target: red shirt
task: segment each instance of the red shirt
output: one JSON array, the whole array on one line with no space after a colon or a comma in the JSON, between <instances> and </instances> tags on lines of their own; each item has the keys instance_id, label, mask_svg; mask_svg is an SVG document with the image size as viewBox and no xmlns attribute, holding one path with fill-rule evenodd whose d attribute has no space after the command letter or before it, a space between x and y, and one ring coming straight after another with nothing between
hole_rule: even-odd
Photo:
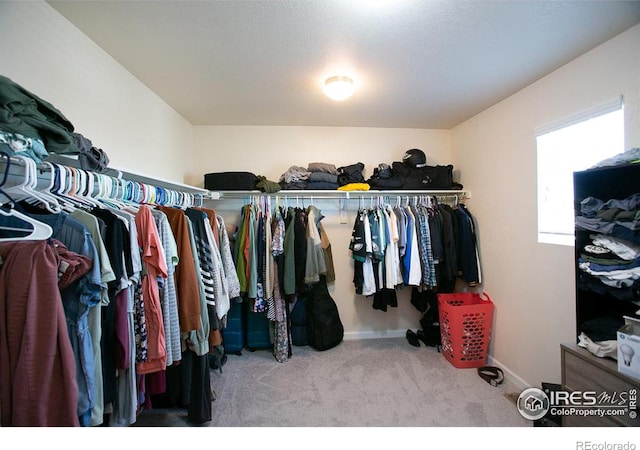
<instances>
[{"instance_id":1,"label":"red shirt","mask_svg":"<svg viewBox=\"0 0 640 450\"><path fill-rule=\"evenodd\" d=\"M62 300L58 286L58 260L54 248L45 241L17 241L0 244L0 254L4 263L0 268L0 357L0 405L2 426L80 426L77 415L78 397L75 358L69 338Z\"/></svg>"}]
</instances>

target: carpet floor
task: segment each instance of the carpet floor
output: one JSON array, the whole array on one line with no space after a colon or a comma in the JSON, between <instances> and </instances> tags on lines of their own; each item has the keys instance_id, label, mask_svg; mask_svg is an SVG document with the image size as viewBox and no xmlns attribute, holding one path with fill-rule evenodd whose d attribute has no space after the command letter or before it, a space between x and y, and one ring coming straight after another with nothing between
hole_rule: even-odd
<instances>
[{"instance_id":1,"label":"carpet floor","mask_svg":"<svg viewBox=\"0 0 640 450\"><path fill-rule=\"evenodd\" d=\"M457 369L432 347L413 347L403 338L346 340L333 349L321 352L308 347L294 347L292 358L279 364L268 350L243 351L241 355L230 355L222 371L211 371L211 383L216 396L212 406L212 420L200 426L219 427L531 427L532 423L521 416L513 403L520 391L508 381L496 387L490 385L478 376L476 369ZM134 427L191 427L184 409L152 409L141 412Z\"/></svg>"}]
</instances>

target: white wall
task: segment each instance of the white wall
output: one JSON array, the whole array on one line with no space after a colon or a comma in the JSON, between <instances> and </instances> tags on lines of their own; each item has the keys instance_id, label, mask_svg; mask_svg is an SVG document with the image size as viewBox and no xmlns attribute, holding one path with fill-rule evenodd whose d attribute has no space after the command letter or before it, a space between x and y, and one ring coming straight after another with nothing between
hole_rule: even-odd
<instances>
[{"instance_id":1,"label":"white wall","mask_svg":"<svg viewBox=\"0 0 640 450\"><path fill-rule=\"evenodd\" d=\"M292 165L307 167L310 162L327 162L338 167L358 162L365 164L365 178L369 177L378 164L399 161L407 149L419 148L425 151L429 164L446 164L451 162L450 132L446 130L388 129L372 128L312 127L268 127L196 126L194 140L195 155L188 179L189 183L202 186L204 173L235 170L249 171L275 182ZM314 200L314 204L324 213L323 223L330 238L337 280L330 291L339 308L347 339L387 336L403 336L408 328L418 329L420 314L409 302L409 288L399 293L399 306L384 312L371 309L372 299L356 295L352 282L353 272L349 242L359 200L348 200L344 223L340 223L339 200ZM229 225L238 223L242 200L232 201L213 201L209 204L222 214ZM294 192L289 195L289 205L308 206L309 200L296 200Z\"/></svg>"},{"instance_id":2,"label":"white wall","mask_svg":"<svg viewBox=\"0 0 640 450\"><path fill-rule=\"evenodd\" d=\"M625 104L625 148L640 147L640 59L637 52L640 47L640 26L636 26L452 130L453 161L462 172L462 183L472 188L474 197L473 210L478 220L485 281L484 288L496 304L496 317L491 353L496 360L517 374L529 385L538 387L542 381L560 383L560 343L575 342L575 304L573 247L537 244L536 187L536 148L534 129L559 120L623 95Z\"/></svg>"},{"instance_id":3,"label":"white wall","mask_svg":"<svg viewBox=\"0 0 640 450\"><path fill-rule=\"evenodd\" d=\"M192 126L156 95L56 11L44 2L30 1L26 2L0 2L0 73L53 105L74 124L75 131L92 140L95 146L101 148L108 154L112 166L183 183L192 147Z\"/></svg>"},{"instance_id":4,"label":"white wall","mask_svg":"<svg viewBox=\"0 0 640 450\"><path fill-rule=\"evenodd\" d=\"M446 130L363 128L297 126L196 126L194 134L194 157L188 179L191 184L202 186L204 173L226 171L249 171L275 182L292 165L305 167L312 162L328 162L338 167L360 162L365 163L365 177L369 177L378 164L399 161L407 149L420 148L426 153L428 164L445 164L450 162L450 132Z\"/></svg>"}]
</instances>

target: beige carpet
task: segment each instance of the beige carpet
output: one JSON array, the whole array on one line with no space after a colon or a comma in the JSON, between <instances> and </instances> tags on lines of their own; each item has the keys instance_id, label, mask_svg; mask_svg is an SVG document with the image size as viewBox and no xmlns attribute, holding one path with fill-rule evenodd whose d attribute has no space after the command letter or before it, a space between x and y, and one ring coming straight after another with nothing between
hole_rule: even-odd
<instances>
[{"instance_id":1,"label":"beige carpet","mask_svg":"<svg viewBox=\"0 0 640 450\"><path fill-rule=\"evenodd\" d=\"M217 397L212 406L213 420L203 425L214 427L531 427L532 423L519 414L512 400L520 391L508 382L494 388L478 376L475 369L457 369L432 347L411 347L404 338L346 340L335 348L322 352L306 347L294 347L292 359L278 364L268 350L243 351L242 355L230 355L222 373L212 371L211 380ZM157 410L142 411L135 426L190 427L184 410Z\"/></svg>"}]
</instances>

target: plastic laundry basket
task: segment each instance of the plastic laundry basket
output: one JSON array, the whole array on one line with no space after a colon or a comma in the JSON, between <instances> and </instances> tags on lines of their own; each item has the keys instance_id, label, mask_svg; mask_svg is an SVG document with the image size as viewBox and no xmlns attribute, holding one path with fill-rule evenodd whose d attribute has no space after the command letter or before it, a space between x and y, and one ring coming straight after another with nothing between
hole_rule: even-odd
<instances>
[{"instance_id":1,"label":"plastic laundry basket","mask_svg":"<svg viewBox=\"0 0 640 450\"><path fill-rule=\"evenodd\" d=\"M482 297L478 293L463 293L438 294L438 301L442 348L442 354L451 364L458 368L476 368L485 365L491 331L494 304L486 293Z\"/></svg>"}]
</instances>

